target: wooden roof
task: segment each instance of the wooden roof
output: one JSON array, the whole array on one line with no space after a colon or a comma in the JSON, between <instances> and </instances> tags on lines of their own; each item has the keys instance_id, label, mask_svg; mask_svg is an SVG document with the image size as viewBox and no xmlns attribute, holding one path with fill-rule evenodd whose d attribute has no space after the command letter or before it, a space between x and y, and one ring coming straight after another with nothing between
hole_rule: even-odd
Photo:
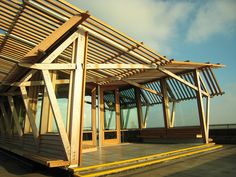
<instances>
[{"instance_id":1,"label":"wooden roof","mask_svg":"<svg viewBox=\"0 0 236 177\"><path fill-rule=\"evenodd\" d=\"M1 65L0 72L0 80L1 84L15 82L19 80L22 75L27 72L27 68L21 68L18 63L25 61L25 57L30 51L64 23L73 16L79 14L81 15L86 13L63 0L54 1L28 0L18 0L14 1L0 1L0 28L7 33L0 35L0 61ZM88 32L88 64L152 64L163 67L174 73L179 74L183 73L191 75L193 69L207 70L210 72L209 68L218 68L224 66L220 64L216 64L189 62L170 60L158 53L154 51L142 43L135 40L116 30L92 16L90 16L78 27ZM117 81L113 82L112 78L116 77L123 78L127 78L138 83L153 83L153 81L165 76L165 74L155 69L145 69L110 68L101 70L87 70L87 82L96 82L100 84L117 84L122 85L127 84L122 81ZM72 46L70 46L58 57L57 62L70 63L72 50ZM214 80L213 75L204 74L209 81L209 86L213 91L213 86L209 80ZM212 92L213 96L220 92ZM28 62L36 62L29 59Z\"/></svg>"}]
</instances>

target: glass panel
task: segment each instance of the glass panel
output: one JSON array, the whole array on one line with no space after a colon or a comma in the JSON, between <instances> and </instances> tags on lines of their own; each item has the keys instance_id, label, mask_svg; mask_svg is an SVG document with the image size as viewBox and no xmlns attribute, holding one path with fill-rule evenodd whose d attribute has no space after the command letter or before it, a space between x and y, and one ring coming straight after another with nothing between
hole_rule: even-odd
<instances>
[{"instance_id":1,"label":"glass panel","mask_svg":"<svg viewBox=\"0 0 236 177\"><path fill-rule=\"evenodd\" d=\"M61 85L56 85L55 91L56 89L56 95L58 104L62 117L62 118L64 125L65 129L67 126L67 114L68 98L69 84L59 84ZM52 118L52 128L51 132L58 132L58 131L54 117L52 116L53 120Z\"/></svg>"},{"instance_id":2,"label":"glass panel","mask_svg":"<svg viewBox=\"0 0 236 177\"><path fill-rule=\"evenodd\" d=\"M85 101L84 116L84 128L85 132L87 130L92 130L92 101L91 92L88 90L86 90Z\"/></svg>"},{"instance_id":3,"label":"glass panel","mask_svg":"<svg viewBox=\"0 0 236 177\"><path fill-rule=\"evenodd\" d=\"M115 130L116 128L116 118L115 101L115 95L114 91L105 91L104 94L104 126L105 130Z\"/></svg>"},{"instance_id":4,"label":"glass panel","mask_svg":"<svg viewBox=\"0 0 236 177\"><path fill-rule=\"evenodd\" d=\"M22 97L23 96L15 96L13 97L16 110L17 114L19 118L19 122L22 129L24 128L24 124L26 112Z\"/></svg>"},{"instance_id":5,"label":"glass panel","mask_svg":"<svg viewBox=\"0 0 236 177\"><path fill-rule=\"evenodd\" d=\"M137 128L139 127L138 122L138 112L136 103L135 92L135 91L132 87L131 89L121 90L120 93L120 103L121 121L121 128L124 129L132 129Z\"/></svg>"},{"instance_id":6,"label":"glass panel","mask_svg":"<svg viewBox=\"0 0 236 177\"><path fill-rule=\"evenodd\" d=\"M43 95L41 91L38 93L38 96L37 106L36 117L36 125L39 130L40 127L41 114L42 108L42 103Z\"/></svg>"},{"instance_id":7,"label":"glass panel","mask_svg":"<svg viewBox=\"0 0 236 177\"><path fill-rule=\"evenodd\" d=\"M183 101L176 104L176 108L175 121L174 126L180 127L185 126L198 126L200 125L199 121L198 112L197 101L195 100L190 100L186 101Z\"/></svg>"},{"instance_id":8,"label":"glass panel","mask_svg":"<svg viewBox=\"0 0 236 177\"><path fill-rule=\"evenodd\" d=\"M141 107L143 108L143 113L145 117L146 110L149 111L147 115L146 122L146 126L147 128L164 127L164 119L163 115L162 104L156 104L154 105L148 107L150 108L146 109L145 110L145 106Z\"/></svg>"}]
</instances>

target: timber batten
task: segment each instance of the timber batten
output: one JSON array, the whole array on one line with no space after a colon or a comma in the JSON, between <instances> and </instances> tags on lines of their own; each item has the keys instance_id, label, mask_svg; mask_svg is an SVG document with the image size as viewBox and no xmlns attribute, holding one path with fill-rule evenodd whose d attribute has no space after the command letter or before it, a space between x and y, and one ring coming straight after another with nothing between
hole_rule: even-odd
<instances>
[{"instance_id":1,"label":"timber batten","mask_svg":"<svg viewBox=\"0 0 236 177\"><path fill-rule=\"evenodd\" d=\"M21 0L17 1L4 1L0 2L1 11L5 13L0 16L1 23L0 28L6 32L0 35L0 121L0 147L52 167L59 166L77 166L82 164L82 152L88 152L102 146L113 144L118 144L128 139L137 138L149 139L178 137L201 138L208 144L210 108L210 98L224 93L218 83L212 69L224 67L224 65L207 63L187 62L171 60L155 52L151 49L110 27L94 17L62 0L57 1ZM197 99L200 127L175 127L175 112L178 102ZM146 127L150 106L162 103L165 128L150 129ZM123 111L137 107L138 127L132 130L128 130L129 119L124 120ZM89 120L84 113L85 104L90 105L91 119L91 129L84 128L85 120ZM206 109L204 105L204 99L206 99ZM148 107L144 113L143 107Z\"/></svg>"}]
</instances>

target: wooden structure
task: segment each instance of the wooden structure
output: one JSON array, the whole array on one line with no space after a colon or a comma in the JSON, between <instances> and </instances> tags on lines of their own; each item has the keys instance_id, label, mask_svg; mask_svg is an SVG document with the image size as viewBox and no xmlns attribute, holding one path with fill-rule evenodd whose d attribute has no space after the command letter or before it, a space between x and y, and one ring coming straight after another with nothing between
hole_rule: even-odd
<instances>
[{"instance_id":1,"label":"wooden structure","mask_svg":"<svg viewBox=\"0 0 236 177\"><path fill-rule=\"evenodd\" d=\"M91 147L96 149L97 145L102 146L109 144L121 144L121 138L126 134L121 122L121 105L128 107L137 107L138 113L138 127L136 131L141 132L141 136L151 136L149 131L154 131L153 136L185 135L194 136L200 132L205 143L208 143L210 97L223 94L211 69L223 67L221 64L199 63L187 61L183 62L168 59L149 48L112 28L89 14L62 0L55 1L27 0L1 1L0 6L1 13L0 18L0 27L5 33L0 35L0 126L0 147L42 163L51 167L58 166L75 166L80 165L83 151ZM175 106L178 102L197 98L199 114L200 127L191 128L174 128ZM146 119L142 111L142 106L148 106L162 103L165 128L157 130L146 128ZM83 131L85 102L91 104L91 129ZM92 96L90 102L85 99L86 95ZM114 119L106 119L107 114L112 115ZM116 126L109 129L111 124ZM172 110L169 105L173 103ZM206 105L202 99L206 99Z\"/></svg>"}]
</instances>

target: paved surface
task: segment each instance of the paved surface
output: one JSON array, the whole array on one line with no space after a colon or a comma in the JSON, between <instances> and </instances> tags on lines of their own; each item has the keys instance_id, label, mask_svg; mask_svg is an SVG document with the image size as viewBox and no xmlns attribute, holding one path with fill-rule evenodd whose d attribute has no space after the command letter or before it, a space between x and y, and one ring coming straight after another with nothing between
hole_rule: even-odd
<instances>
[{"instance_id":1,"label":"paved surface","mask_svg":"<svg viewBox=\"0 0 236 177\"><path fill-rule=\"evenodd\" d=\"M219 177L236 177L236 146L228 145L223 150L214 152L214 153L202 155L197 157L178 160L164 163L160 165L155 165L118 174L112 175L111 176L119 177L117 176L130 177L134 176L137 177L146 177L157 176L164 177L162 176L171 177ZM17 160L11 156L7 155L3 152L0 151L0 177L13 177L17 176L26 177L34 177L59 176L66 177L71 175L60 169L49 169L39 165L33 163L28 161L26 166L25 162Z\"/></svg>"},{"instance_id":2,"label":"paved surface","mask_svg":"<svg viewBox=\"0 0 236 177\"><path fill-rule=\"evenodd\" d=\"M162 177L236 177L236 145L225 145L223 149L212 153L206 154L200 156L192 157L187 158L164 163L160 165L155 165L125 172L119 174L109 175L109 177L134 177L132 176L139 177L157 177L155 176Z\"/></svg>"}]
</instances>

